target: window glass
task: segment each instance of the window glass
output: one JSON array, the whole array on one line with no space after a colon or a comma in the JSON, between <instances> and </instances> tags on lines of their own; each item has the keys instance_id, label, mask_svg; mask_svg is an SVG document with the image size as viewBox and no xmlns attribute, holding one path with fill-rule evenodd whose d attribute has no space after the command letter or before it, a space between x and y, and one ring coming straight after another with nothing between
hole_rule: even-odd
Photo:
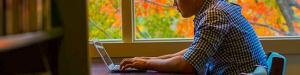
<instances>
[{"instance_id":1,"label":"window glass","mask_svg":"<svg viewBox=\"0 0 300 75\"><path fill-rule=\"evenodd\" d=\"M173 0L134 0L135 29L135 33L136 39L143 39L172 38L193 38L193 17L189 18L182 18L179 12L173 6ZM258 36L300 36L300 0L227 0L230 2L235 3L241 5L242 9L242 13L245 17L251 24L257 33ZM89 26L89 40L94 39L106 40L117 39L122 39L122 32L121 28L122 24L121 17L121 0L89 0L88 4Z\"/></svg>"},{"instance_id":2,"label":"window glass","mask_svg":"<svg viewBox=\"0 0 300 75\"><path fill-rule=\"evenodd\" d=\"M136 27L135 25L136 31L136 38L139 39L145 39L164 38L192 38L193 36L193 18L182 18L177 9L172 6L173 4L173 0L134 0L134 4L135 10L134 8L135 15L135 19Z\"/></svg>"},{"instance_id":3,"label":"window glass","mask_svg":"<svg viewBox=\"0 0 300 75\"><path fill-rule=\"evenodd\" d=\"M89 40L96 39L104 40L121 39L121 31L122 22L121 19L121 0L89 0L88 3L88 11L89 29Z\"/></svg>"},{"instance_id":4,"label":"window glass","mask_svg":"<svg viewBox=\"0 0 300 75\"><path fill-rule=\"evenodd\" d=\"M242 13L245 17L251 24L256 32L258 36L300 36L300 0L229 0L229 2L235 3L241 5L242 9ZM193 18L187 18L189 19L182 18L178 11L174 8L169 6L173 4L173 0L135 0L135 6L136 38L139 39L167 38L193 38ZM291 4L288 7L285 3ZM282 2L275 2L280 1Z\"/></svg>"},{"instance_id":5,"label":"window glass","mask_svg":"<svg viewBox=\"0 0 300 75\"><path fill-rule=\"evenodd\" d=\"M252 25L259 36L299 36L300 34L300 4L300 0L229 0L229 2L237 3L237 4L241 5L242 9L242 13L245 17Z\"/></svg>"}]
</instances>

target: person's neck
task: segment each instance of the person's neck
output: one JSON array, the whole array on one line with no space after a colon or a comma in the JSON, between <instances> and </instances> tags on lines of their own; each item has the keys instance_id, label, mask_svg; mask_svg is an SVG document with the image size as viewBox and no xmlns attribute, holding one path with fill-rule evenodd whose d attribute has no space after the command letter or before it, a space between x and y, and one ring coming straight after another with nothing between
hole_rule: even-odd
<instances>
[{"instance_id":1,"label":"person's neck","mask_svg":"<svg viewBox=\"0 0 300 75\"><path fill-rule=\"evenodd\" d=\"M194 12L195 18L201 18L202 17L201 14L207 9L217 2L220 1L225 1L223 0L197 0L197 5L195 5L195 11Z\"/></svg>"},{"instance_id":2,"label":"person's neck","mask_svg":"<svg viewBox=\"0 0 300 75\"><path fill-rule=\"evenodd\" d=\"M197 0L195 1L196 5L195 3L194 13L192 14L196 15L198 14L198 13L201 9L205 0Z\"/></svg>"}]
</instances>

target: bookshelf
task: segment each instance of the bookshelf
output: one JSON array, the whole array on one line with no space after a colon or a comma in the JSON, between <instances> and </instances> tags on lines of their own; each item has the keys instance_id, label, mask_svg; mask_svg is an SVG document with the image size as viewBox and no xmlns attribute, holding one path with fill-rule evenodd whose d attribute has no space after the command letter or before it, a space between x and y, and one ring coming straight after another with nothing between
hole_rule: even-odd
<instances>
[{"instance_id":1,"label":"bookshelf","mask_svg":"<svg viewBox=\"0 0 300 75\"><path fill-rule=\"evenodd\" d=\"M0 37L0 52L5 52L11 50L17 49L30 45L38 43L49 40L55 38L59 37L63 35L62 32L62 28L53 28L53 30L47 32L41 31L35 32L31 32L15 35L11 35Z\"/></svg>"},{"instance_id":2,"label":"bookshelf","mask_svg":"<svg viewBox=\"0 0 300 75\"><path fill-rule=\"evenodd\" d=\"M0 75L8 73L9 74L35 74L39 75L41 73L31 73L34 72L49 72L45 75L89 75L90 70L89 66L90 62L89 58L88 49L87 17L87 9L85 0L0 0L4 7L2 13L3 17L0 18L1 22L0 29L3 34L0 34ZM45 66L43 70L37 69L42 67L31 65L37 62L43 62L39 63ZM18 68L18 66L8 66L11 65L26 65L26 68ZM15 52L21 54L19 58L15 56ZM9 65L5 65L1 62L4 62ZM3 66L10 67L5 69ZM29 60L28 58L33 59L37 60ZM10 64L10 62L14 62ZM8 71L13 70L15 71Z\"/></svg>"},{"instance_id":3,"label":"bookshelf","mask_svg":"<svg viewBox=\"0 0 300 75\"><path fill-rule=\"evenodd\" d=\"M1 0L0 3L0 38L3 40L9 40L11 39L6 39L7 37L15 39L17 39L30 36L35 36L35 32L36 33L42 34L41 33L45 34L56 30L61 29L62 25L59 26L61 27L55 27L55 29L53 25L50 24L52 23L51 18L51 0ZM27 35L27 34L31 34L32 35Z\"/></svg>"},{"instance_id":4,"label":"bookshelf","mask_svg":"<svg viewBox=\"0 0 300 75\"><path fill-rule=\"evenodd\" d=\"M3 26L4 22L4 18L3 20L4 16L3 13L4 15L3 11L4 13L3 9L4 11L4 3L3 2L5 1L1 0L0 3L0 17L1 15L0 20L0 37L4 35L4 24Z\"/></svg>"},{"instance_id":5,"label":"bookshelf","mask_svg":"<svg viewBox=\"0 0 300 75\"><path fill-rule=\"evenodd\" d=\"M63 31L63 25L52 25L52 15L51 10L56 10L59 8L53 9L51 8L52 2L50 2L54 0L0 0L0 59L0 75L7 75L24 74L49 75L58 73L58 51L60 51L62 41L61 41L64 34Z\"/></svg>"},{"instance_id":6,"label":"bookshelf","mask_svg":"<svg viewBox=\"0 0 300 75\"><path fill-rule=\"evenodd\" d=\"M2 17L0 19L1 24L0 26L1 30L0 35L4 36L7 35L12 35L25 33L30 32L42 31L45 30L45 27L50 27L45 25L48 25L43 23L49 21L47 17L51 16L49 15L50 14L45 12L50 12L49 6L50 4L50 0L1 0L0 3L0 13Z\"/></svg>"},{"instance_id":7,"label":"bookshelf","mask_svg":"<svg viewBox=\"0 0 300 75\"><path fill-rule=\"evenodd\" d=\"M53 30L46 32L42 31L34 32L22 33L24 34L11 35L0 37L0 75L13 75L17 74L40 75L47 75L56 74L57 60L56 56L60 46L59 45L60 42L59 39L62 35L62 29L60 28L53 28Z\"/></svg>"}]
</instances>

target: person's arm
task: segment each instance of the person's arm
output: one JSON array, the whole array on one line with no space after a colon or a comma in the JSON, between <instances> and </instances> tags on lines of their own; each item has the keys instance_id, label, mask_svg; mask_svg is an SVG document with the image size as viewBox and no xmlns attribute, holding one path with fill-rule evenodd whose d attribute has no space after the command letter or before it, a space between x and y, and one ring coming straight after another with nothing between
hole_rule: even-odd
<instances>
[{"instance_id":1,"label":"person's arm","mask_svg":"<svg viewBox=\"0 0 300 75\"><path fill-rule=\"evenodd\" d=\"M191 65L183 59L183 56L175 56L170 58L164 59L144 59L136 58L126 59L121 62L121 70L123 70L130 67L141 69L147 69L154 70L160 72L164 72L181 73L196 73L196 72L192 66L193 65Z\"/></svg>"},{"instance_id":2,"label":"person's arm","mask_svg":"<svg viewBox=\"0 0 300 75\"><path fill-rule=\"evenodd\" d=\"M175 56L167 59L156 59L148 61L151 62L148 65L148 69L155 70L159 72L165 72L180 73L196 73L196 72L193 67L192 65L191 65L183 59L183 56L177 55L179 56Z\"/></svg>"},{"instance_id":3,"label":"person's arm","mask_svg":"<svg viewBox=\"0 0 300 75\"><path fill-rule=\"evenodd\" d=\"M187 51L187 49L183 49L185 50L182 50L176 53L163 55L162 56L158 56L158 58L164 59L169 58L176 56L182 55L181 56Z\"/></svg>"},{"instance_id":4,"label":"person's arm","mask_svg":"<svg viewBox=\"0 0 300 75\"><path fill-rule=\"evenodd\" d=\"M188 49L183 49L185 50L182 50L178 52L171 54L167 54L155 57L139 57L137 58L150 59L164 59L171 58L172 57L181 55L182 56L187 50Z\"/></svg>"},{"instance_id":5,"label":"person's arm","mask_svg":"<svg viewBox=\"0 0 300 75\"><path fill-rule=\"evenodd\" d=\"M182 55L189 49L187 48L185 49L180 51L174 54L175 55Z\"/></svg>"}]
</instances>

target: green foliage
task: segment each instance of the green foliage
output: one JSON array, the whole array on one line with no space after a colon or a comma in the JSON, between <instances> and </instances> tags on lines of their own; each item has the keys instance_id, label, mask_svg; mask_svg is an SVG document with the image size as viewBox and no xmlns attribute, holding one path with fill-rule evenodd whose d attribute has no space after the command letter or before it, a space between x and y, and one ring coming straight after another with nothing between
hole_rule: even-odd
<instances>
[{"instance_id":1,"label":"green foliage","mask_svg":"<svg viewBox=\"0 0 300 75\"><path fill-rule=\"evenodd\" d=\"M121 0L89 0L88 4L89 28L89 40L96 39L121 39L121 25L119 24L115 26L113 26L115 23L116 22L121 20L122 19L115 16L120 15L121 15L120 11L119 10L121 6L120 5Z\"/></svg>"},{"instance_id":2,"label":"green foliage","mask_svg":"<svg viewBox=\"0 0 300 75\"><path fill-rule=\"evenodd\" d=\"M136 26L136 33L137 39L143 39L162 38L192 38L193 35L189 35L193 33L193 28L191 28L193 25L194 24L189 22L191 21L185 21L184 17L183 19L177 10L175 10L177 9L169 6L174 3L173 2L172 0L153 0L154 3L147 2L142 0L135 0L135 4ZM183 22L184 20L185 23L181 24L179 23L182 22ZM180 33L180 31L184 31L182 30L186 31ZM188 19L191 20L193 19Z\"/></svg>"}]
</instances>

